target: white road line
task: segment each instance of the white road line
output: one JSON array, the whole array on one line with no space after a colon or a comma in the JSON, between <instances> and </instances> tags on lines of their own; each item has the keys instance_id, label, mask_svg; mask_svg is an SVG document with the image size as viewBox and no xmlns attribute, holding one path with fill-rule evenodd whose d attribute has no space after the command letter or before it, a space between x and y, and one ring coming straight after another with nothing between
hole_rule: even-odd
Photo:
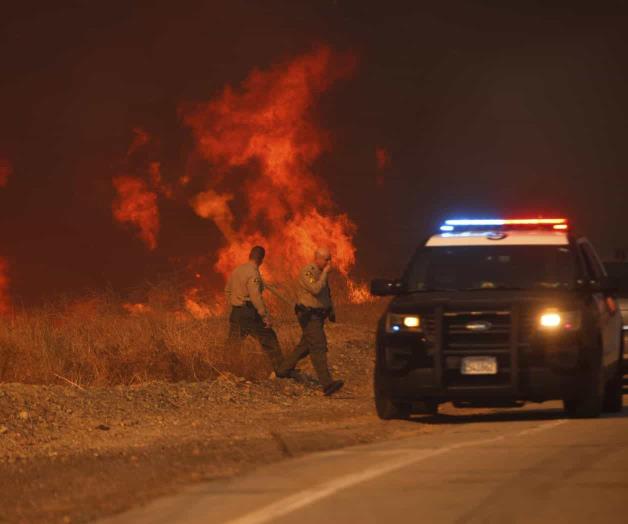
<instances>
[{"instance_id":1,"label":"white road line","mask_svg":"<svg viewBox=\"0 0 628 524\"><path fill-rule=\"evenodd\" d=\"M441 448L433 449L414 450L401 457L373 467L335 479L327 483L321 484L281 499L257 510L229 521L224 524L263 524L284 516L343 490L421 461L462 448L493 443L505 439L506 434L491 438L460 443ZM560 420L515 433L512 437L526 435L554 428L567 422L567 420Z\"/></svg>"}]
</instances>

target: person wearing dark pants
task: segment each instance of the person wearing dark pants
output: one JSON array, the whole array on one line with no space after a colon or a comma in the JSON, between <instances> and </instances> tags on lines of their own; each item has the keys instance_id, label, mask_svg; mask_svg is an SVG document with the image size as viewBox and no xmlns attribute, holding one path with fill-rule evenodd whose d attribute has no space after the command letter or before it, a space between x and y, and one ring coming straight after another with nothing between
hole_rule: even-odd
<instances>
[{"instance_id":1,"label":"person wearing dark pants","mask_svg":"<svg viewBox=\"0 0 628 524\"><path fill-rule=\"evenodd\" d=\"M241 306L232 306L229 322L229 327L228 344L232 347L237 347L248 335L257 340L270 361L274 371L278 375L279 369L283 361L283 357L277 336L274 330L270 325L266 324L251 302L247 302Z\"/></svg>"},{"instance_id":2,"label":"person wearing dark pants","mask_svg":"<svg viewBox=\"0 0 628 524\"><path fill-rule=\"evenodd\" d=\"M238 346L248 335L257 340L268 357L275 372L279 377L283 357L277 336L272 326L269 313L262 296L264 287L259 268L262 264L265 256L265 249L260 246L254 246L251 251L248 262L237 267L230 276L226 284L225 293L231 309L229 320L229 328L228 343L232 346Z\"/></svg>"},{"instance_id":3,"label":"person wearing dark pants","mask_svg":"<svg viewBox=\"0 0 628 524\"><path fill-rule=\"evenodd\" d=\"M298 302L295 308L295 312L302 331L302 337L295 349L284 361L277 375L287 375L295 372L295 367L299 361L309 355L325 395L331 395L340 389L345 383L341 380L334 380L330 374L327 358L327 340L324 328L324 324L327 319L335 323L335 316L328 281L328 276L331 269L331 253L326 249L317 249L314 262L304 267L300 274L298 284Z\"/></svg>"}]
</instances>

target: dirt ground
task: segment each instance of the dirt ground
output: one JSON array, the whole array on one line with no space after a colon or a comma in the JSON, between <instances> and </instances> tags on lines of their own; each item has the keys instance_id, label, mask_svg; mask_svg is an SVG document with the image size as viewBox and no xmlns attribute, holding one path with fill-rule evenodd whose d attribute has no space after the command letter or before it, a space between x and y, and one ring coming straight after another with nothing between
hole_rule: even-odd
<instances>
[{"instance_id":1,"label":"dirt ground","mask_svg":"<svg viewBox=\"0 0 628 524\"><path fill-rule=\"evenodd\" d=\"M193 383L153 383L144 385L86 389L72 386L38 386L18 384L0 384L0 522L85 522L141 504L155 497L173 492L186 484L234 475L263 464L308 452L439 430L436 426L410 422L381 422L373 413L371 384L374 334L348 325L330 325L330 362L336 375L346 380L347 386L333 398L324 397L316 388L284 379L247 380L225 373L215 380ZM312 375L309 363L302 369Z\"/></svg>"}]
</instances>

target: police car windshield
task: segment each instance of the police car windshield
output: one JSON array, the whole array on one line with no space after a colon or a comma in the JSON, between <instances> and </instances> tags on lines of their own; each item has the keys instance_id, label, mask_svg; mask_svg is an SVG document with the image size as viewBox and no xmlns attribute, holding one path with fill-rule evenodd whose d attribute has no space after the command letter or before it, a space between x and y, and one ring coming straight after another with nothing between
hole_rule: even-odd
<instances>
[{"instance_id":1,"label":"police car windshield","mask_svg":"<svg viewBox=\"0 0 628 524\"><path fill-rule=\"evenodd\" d=\"M569 248L562 246L509 246L478 246L426 247L419 250L412 261L405 277L408 292L439 290L525 289L564 289L571 288L575 280L576 268L574 259Z\"/></svg>"}]
</instances>

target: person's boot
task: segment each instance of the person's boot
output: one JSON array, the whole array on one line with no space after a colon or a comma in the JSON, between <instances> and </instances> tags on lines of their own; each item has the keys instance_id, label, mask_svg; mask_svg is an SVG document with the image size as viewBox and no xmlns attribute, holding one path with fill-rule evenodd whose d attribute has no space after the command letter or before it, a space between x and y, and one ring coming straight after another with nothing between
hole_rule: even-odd
<instances>
[{"instance_id":1,"label":"person's boot","mask_svg":"<svg viewBox=\"0 0 628 524\"><path fill-rule=\"evenodd\" d=\"M344 381L340 380L335 380L323 388L323 391L325 396L329 396L333 394L339 390L344 386Z\"/></svg>"}]
</instances>

